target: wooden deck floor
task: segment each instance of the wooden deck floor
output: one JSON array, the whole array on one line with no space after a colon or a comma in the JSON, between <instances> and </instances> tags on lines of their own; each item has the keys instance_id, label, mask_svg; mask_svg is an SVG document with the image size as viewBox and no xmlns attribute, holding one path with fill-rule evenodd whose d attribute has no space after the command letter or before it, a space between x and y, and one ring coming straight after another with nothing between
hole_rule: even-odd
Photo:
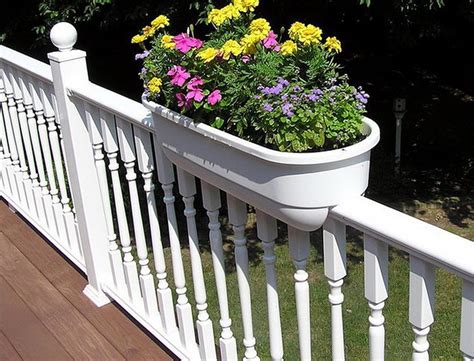
<instances>
[{"instance_id":1,"label":"wooden deck floor","mask_svg":"<svg viewBox=\"0 0 474 361\"><path fill-rule=\"evenodd\" d=\"M99 309L83 295L82 291L86 284L85 276L70 264L45 240L40 236L20 217L10 211L5 203L0 200L0 360L33 360L37 361L66 360L167 360L173 359L156 340L151 338L123 312L116 305L110 304Z\"/></svg>"}]
</instances>

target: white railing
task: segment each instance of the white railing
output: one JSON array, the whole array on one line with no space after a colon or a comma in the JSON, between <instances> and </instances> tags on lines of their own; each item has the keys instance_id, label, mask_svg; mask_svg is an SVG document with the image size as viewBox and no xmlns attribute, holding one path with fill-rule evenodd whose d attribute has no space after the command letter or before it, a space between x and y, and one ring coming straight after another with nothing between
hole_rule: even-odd
<instances>
[{"instance_id":1,"label":"white railing","mask_svg":"<svg viewBox=\"0 0 474 361\"><path fill-rule=\"evenodd\" d=\"M99 307L113 299L181 359L257 360L259 349L253 326L251 285L249 279L249 260L245 230L247 219L247 204L215 187L206 179L200 179L198 190L195 176L176 167L165 157L156 141L152 117L142 105L89 82L84 52L60 44L63 51L49 54L50 66L0 45L0 195L39 231L87 274L89 283L84 291ZM342 288L346 272L346 225L360 230L364 235L365 296L368 302L370 360L384 360L384 303L388 297L388 245L406 252L410 255L409 302L409 320L414 331L413 360L428 360L428 336L434 317L435 268L443 268L463 279L460 348L465 360L474 360L474 243L360 196L347 203L334 207L323 227L324 267L330 291L332 359L342 360L351 353L345 348L342 305L344 299ZM264 248L266 300L268 319L269 352L272 359L283 360L285 327L280 318L280 298L277 285L275 242L278 236L276 219L256 209L257 234ZM296 305L293 322L298 324L300 359L308 360L315 355L311 348L310 286L306 269L309 252L309 233L289 226L288 234L291 257L296 269L294 274ZM228 295L220 217L223 208L227 209L229 223L232 227L243 340L236 340L230 315L232 310ZM195 202L200 199L208 217L208 229L217 299L207 299L205 274L200 251L200 241ZM192 280L186 280L178 222L181 216L176 213L175 203L182 200L184 207L184 222L187 229ZM207 303L218 304L220 320L210 320ZM172 286L166 265L171 257ZM194 299L189 298L187 288L192 282ZM243 355L238 355L237 343L243 343ZM174 192L175 176L178 182L178 192ZM162 190L154 187L158 180ZM227 206L221 205L225 195Z\"/></svg>"}]
</instances>

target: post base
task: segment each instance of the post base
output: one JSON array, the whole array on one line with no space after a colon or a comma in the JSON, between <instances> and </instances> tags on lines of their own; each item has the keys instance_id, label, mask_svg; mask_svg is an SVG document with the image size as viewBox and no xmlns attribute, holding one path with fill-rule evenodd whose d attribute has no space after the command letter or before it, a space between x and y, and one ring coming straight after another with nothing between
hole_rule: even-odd
<instances>
[{"instance_id":1,"label":"post base","mask_svg":"<svg viewBox=\"0 0 474 361\"><path fill-rule=\"evenodd\" d=\"M110 298L103 292L102 291L98 291L90 285L89 284L84 288L83 292L97 307L101 307L111 302Z\"/></svg>"}]
</instances>

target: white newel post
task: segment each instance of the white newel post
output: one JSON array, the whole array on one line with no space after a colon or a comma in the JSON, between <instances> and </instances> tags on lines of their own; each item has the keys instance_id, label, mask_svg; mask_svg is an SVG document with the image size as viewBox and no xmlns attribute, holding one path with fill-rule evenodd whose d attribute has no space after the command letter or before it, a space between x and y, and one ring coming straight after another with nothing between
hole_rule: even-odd
<instances>
[{"instance_id":1,"label":"white newel post","mask_svg":"<svg viewBox=\"0 0 474 361\"><path fill-rule=\"evenodd\" d=\"M77 40L77 33L73 26L67 23L60 23L55 25L51 31L51 39L53 43L60 51L47 54L50 61L61 127L64 139L65 162L68 170L70 186L75 205L88 279L88 284L83 292L99 307L110 302L100 286L105 283L110 284L111 276L110 265L108 261L108 242L105 215L102 204L99 182L95 166L93 151L87 128L86 120L81 117L80 111L68 96L68 84L88 83L87 65L85 60L86 52L71 49Z\"/></svg>"},{"instance_id":2,"label":"white newel post","mask_svg":"<svg viewBox=\"0 0 474 361\"><path fill-rule=\"evenodd\" d=\"M474 361L474 283L467 280L463 280L462 296L461 317L461 324L460 347L461 352L463 353L464 361Z\"/></svg>"}]
</instances>

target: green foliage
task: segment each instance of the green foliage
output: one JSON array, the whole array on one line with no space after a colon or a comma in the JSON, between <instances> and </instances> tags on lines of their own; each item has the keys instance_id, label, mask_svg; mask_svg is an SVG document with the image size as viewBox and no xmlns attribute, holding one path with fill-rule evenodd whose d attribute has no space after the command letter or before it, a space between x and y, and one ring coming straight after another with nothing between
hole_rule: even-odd
<instances>
[{"instance_id":1,"label":"green foliage","mask_svg":"<svg viewBox=\"0 0 474 361\"><path fill-rule=\"evenodd\" d=\"M32 28L39 38L44 37L54 24L63 21L67 21L75 23L88 22L101 11L104 6L113 2L113 0L86 0L74 1L52 0L42 0L38 6L38 11L39 15L45 22Z\"/></svg>"}]
</instances>

